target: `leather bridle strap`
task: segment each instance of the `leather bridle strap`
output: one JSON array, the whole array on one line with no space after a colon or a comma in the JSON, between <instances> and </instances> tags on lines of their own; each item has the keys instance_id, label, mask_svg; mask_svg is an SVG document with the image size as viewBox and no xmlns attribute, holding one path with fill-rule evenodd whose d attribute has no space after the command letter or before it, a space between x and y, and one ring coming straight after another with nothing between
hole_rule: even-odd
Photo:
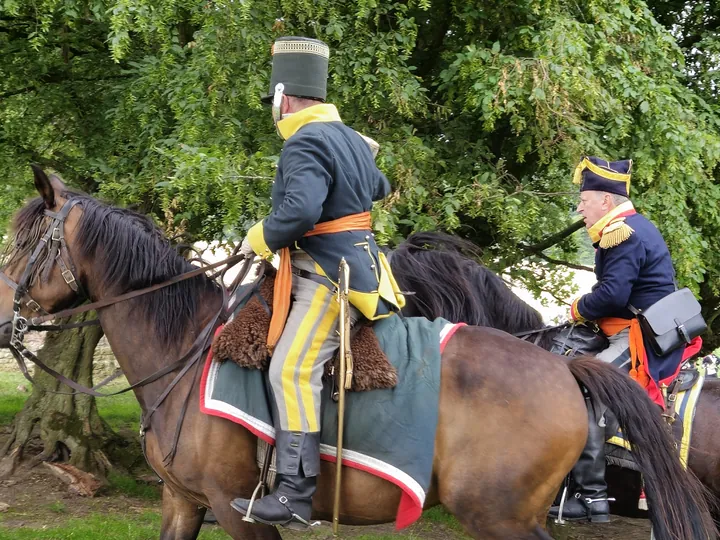
<instances>
[{"instance_id":1,"label":"leather bridle strap","mask_svg":"<svg viewBox=\"0 0 720 540\"><path fill-rule=\"evenodd\" d=\"M558 325L545 327L538 329L511 334L515 337L522 338L532 335L543 333L554 330L566 327L570 324L568 323L563 323Z\"/></svg>"},{"instance_id":2,"label":"leather bridle strap","mask_svg":"<svg viewBox=\"0 0 720 540\"><path fill-rule=\"evenodd\" d=\"M55 378L62 383L72 388L78 392L96 397L108 397L118 395L151 383L176 370L185 365L192 356L198 352L198 345L209 332L208 328L217 321L217 315L204 330L187 353L177 361L165 367L151 375L119 391L110 393L101 393L79 384L46 365L33 353L26 348L19 350L11 348L16 357L23 375L34 384L25 364L24 359L30 360L41 369Z\"/></svg>"},{"instance_id":3,"label":"leather bridle strap","mask_svg":"<svg viewBox=\"0 0 720 540\"><path fill-rule=\"evenodd\" d=\"M161 289L198 276L209 270L225 265L232 265L246 258L248 258L244 255L236 255L204 267L200 267L195 270L176 276L162 283L126 293L118 296L112 297L74 308L70 308L56 313L29 319L29 323L36 326L48 321L58 318L63 318L103 308L111 305L129 300Z\"/></svg>"}]
</instances>

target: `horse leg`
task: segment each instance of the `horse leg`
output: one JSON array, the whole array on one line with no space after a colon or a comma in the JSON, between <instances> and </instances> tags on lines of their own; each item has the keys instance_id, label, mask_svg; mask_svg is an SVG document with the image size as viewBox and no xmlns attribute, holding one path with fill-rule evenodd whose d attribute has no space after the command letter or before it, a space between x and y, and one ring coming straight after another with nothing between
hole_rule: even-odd
<instances>
[{"instance_id":1,"label":"horse leg","mask_svg":"<svg viewBox=\"0 0 720 540\"><path fill-rule=\"evenodd\" d=\"M163 490L162 505L162 522L160 540L195 540L199 533L206 510L205 508L196 504L177 494L165 483Z\"/></svg>"},{"instance_id":2,"label":"horse leg","mask_svg":"<svg viewBox=\"0 0 720 540\"><path fill-rule=\"evenodd\" d=\"M221 494L216 498L211 498L210 502L212 510L216 517L219 525L235 540L281 540L282 538L277 528L257 523L253 524L243 521L243 515L233 509L230 505L231 497L226 494Z\"/></svg>"}]
</instances>

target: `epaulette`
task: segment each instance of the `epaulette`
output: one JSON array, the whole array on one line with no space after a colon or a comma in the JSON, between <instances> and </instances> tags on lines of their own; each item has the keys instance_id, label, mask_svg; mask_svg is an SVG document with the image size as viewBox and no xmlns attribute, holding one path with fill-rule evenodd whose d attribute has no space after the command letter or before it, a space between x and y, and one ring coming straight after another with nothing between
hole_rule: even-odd
<instances>
[{"instance_id":1,"label":"epaulette","mask_svg":"<svg viewBox=\"0 0 720 540\"><path fill-rule=\"evenodd\" d=\"M599 246L604 249L615 247L630 238L634 231L625 221L624 217L610 223L603 230Z\"/></svg>"}]
</instances>

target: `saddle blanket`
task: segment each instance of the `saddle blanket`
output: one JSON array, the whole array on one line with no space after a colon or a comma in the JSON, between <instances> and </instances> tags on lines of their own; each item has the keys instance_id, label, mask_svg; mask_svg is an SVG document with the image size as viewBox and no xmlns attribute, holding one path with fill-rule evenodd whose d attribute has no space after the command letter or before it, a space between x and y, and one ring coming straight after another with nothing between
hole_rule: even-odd
<instances>
[{"instance_id":1,"label":"saddle blanket","mask_svg":"<svg viewBox=\"0 0 720 540\"><path fill-rule=\"evenodd\" d=\"M432 474L435 435L438 418L440 379L440 356L446 344L461 324L453 324L443 319L404 318L392 316L374 323L374 330L384 352L398 372L398 385L391 389L346 393L345 430L342 465L368 472L401 487L402 495L396 518L396 527L400 529L410 525L420 517ZM204 413L225 418L243 426L268 444L274 444L275 434L272 413L272 396L266 372L240 367L231 361L217 362L208 354L201 382L200 408ZM337 403L332 400L330 384L326 380L322 393L321 407L322 427L320 453L323 460L335 462L337 453Z\"/></svg>"},{"instance_id":2,"label":"saddle blanket","mask_svg":"<svg viewBox=\"0 0 720 540\"><path fill-rule=\"evenodd\" d=\"M677 398L675 410L677 416L682 422L682 433L679 450L680 458L683 467L687 467L688 456L689 452L692 433L692 428L697 402L703 387L705 377L702 371L699 374L690 372L685 372L681 371L679 376L681 377L686 374L694 379L692 386L677 393ZM622 432L618 429L617 433L606 441L608 444L628 450L631 450L629 443L625 439ZM687 387L684 383L682 387Z\"/></svg>"}]
</instances>

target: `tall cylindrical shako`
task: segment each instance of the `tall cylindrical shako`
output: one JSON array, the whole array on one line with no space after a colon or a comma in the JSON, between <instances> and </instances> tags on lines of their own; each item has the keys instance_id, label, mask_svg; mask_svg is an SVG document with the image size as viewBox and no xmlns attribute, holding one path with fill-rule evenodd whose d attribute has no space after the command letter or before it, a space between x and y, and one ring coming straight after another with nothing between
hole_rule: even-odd
<instances>
[{"instance_id":1,"label":"tall cylindrical shako","mask_svg":"<svg viewBox=\"0 0 720 540\"><path fill-rule=\"evenodd\" d=\"M330 51L328 45L320 40L303 37L281 37L274 42L272 50L272 71L268 95L262 98L264 102L270 102L278 92L278 85L283 85L280 89L280 94L325 101L327 94L327 85L329 58Z\"/></svg>"}]
</instances>

